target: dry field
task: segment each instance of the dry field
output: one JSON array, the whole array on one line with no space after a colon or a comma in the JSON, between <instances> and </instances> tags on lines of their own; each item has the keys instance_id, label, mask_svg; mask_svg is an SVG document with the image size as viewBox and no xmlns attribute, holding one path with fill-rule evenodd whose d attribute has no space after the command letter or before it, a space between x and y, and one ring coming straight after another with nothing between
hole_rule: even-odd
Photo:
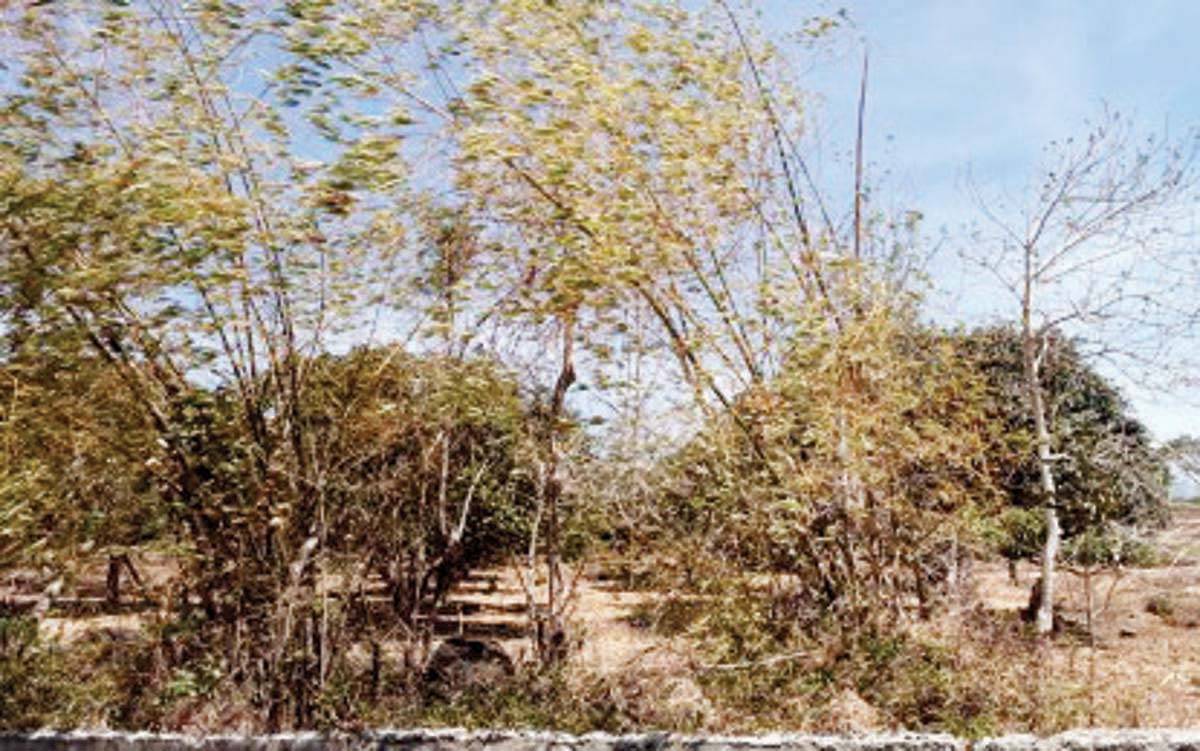
<instances>
[{"instance_id":1,"label":"dry field","mask_svg":"<svg viewBox=\"0 0 1200 751\"><path fill-rule=\"evenodd\" d=\"M1200 507L1176 505L1172 526L1158 537L1158 547L1167 558L1167 565L1092 576L1094 645L1089 646L1087 639L1057 639L1047 669L1071 676L1072 682L1088 688L1083 698L1094 705L1094 715L1103 723L1137 727L1200 727ZM1003 565L984 565L978 573L978 597L992 609L1016 609L1026 604L1029 588L1012 586ZM1077 571L1061 578L1060 592L1063 614L1077 624L1085 624L1088 609L1086 578ZM1021 582L1027 586L1035 574L1032 567L1021 568Z\"/></svg>"},{"instance_id":2,"label":"dry field","mask_svg":"<svg viewBox=\"0 0 1200 751\"><path fill-rule=\"evenodd\" d=\"M1073 700L1085 702L1097 723L1139 727L1200 727L1200 506L1178 506L1172 526L1157 541L1167 563L1159 567L1098 573L1091 576L1092 639L1087 638L1088 578L1081 572L1064 573L1060 586L1061 613L1071 632L1055 638L1044 661L1045 670L1079 687ZM664 639L635 621L636 608L653 593L624 590L615 583L584 574L575 581L571 619L582 642L570 659L592 674L657 676L664 681L677 681L689 694L687 674L691 659L685 641ZM518 661L531 657L525 615L526 596L515 570L500 569L481 572L459 588L436 626L438 635L493 639ZM97 571L41 620L44 635L69 642L91 631L136 629L146 614L137 611L107 612L102 600L103 583ZM1019 584L1011 583L1006 565L1000 562L982 562L974 565L974 603L992 611L1017 611L1026 604L1036 569L1025 563L1019 570ZM142 556L141 567L152 588L169 575L170 562ZM0 601L27 601L34 596L17 580L0 581ZM871 712L858 712L863 719L839 730L870 730Z\"/></svg>"}]
</instances>

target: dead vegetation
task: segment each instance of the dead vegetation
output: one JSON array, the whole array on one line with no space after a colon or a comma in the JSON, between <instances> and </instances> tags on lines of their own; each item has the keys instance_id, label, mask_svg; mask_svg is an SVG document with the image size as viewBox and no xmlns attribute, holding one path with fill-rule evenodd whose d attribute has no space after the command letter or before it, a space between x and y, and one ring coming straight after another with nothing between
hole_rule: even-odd
<instances>
[{"instance_id":1,"label":"dead vegetation","mask_svg":"<svg viewBox=\"0 0 1200 751\"><path fill-rule=\"evenodd\" d=\"M1175 506L1173 524L1155 540L1164 565L1094 572L1089 633L1087 579L1080 571L1065 575L1059 594L1059 630L1050 642L1039 643L1019 617L1036 572L1033 564L1020 563L1015 584L1003 560L975 561L970 591L941 618L923 623L901 642L887 638L825 653L783 654L747 664L708 664L686 627L688 608L658 609L665 595L646 589L628 589L609 575L611 561L591 562L577 579L568 618L574 638L567 661L549 671L540 668L526 613L526 594L513 567L481 570L458 586L437 616L429 649L417 656L403 640L381 643L377 654L365 652L352 658L364 672L379 671L355 715L364 724L538 725L578 730L658 727L679 730L748 731L780 728L840 732L929 726L973 735L1014 730L1053 731L1073 726L1196 727L1200 724L1200 570L1194 541L1200 537L1200 507ZM38 659L47 681L64 680L63 670L85 659L99 665L116 654L134 655L157 619L149 602L108 603L101 595L105 567L99 562L37 622L42 639ZM206 691L204 675L176 675L169 682L152 726L189 731L252 730L258 727L254 713L235 696ZM87 690L114 695L147 678L136 659L118 670L89 669ZM146 707L133 714L76 698L65 702L77 716L116 726L147 719ZM386 685L401 678L398 666L420 660L428 680L420 701L400 700ZM40 596L16 575L8 577L0 597L8 614L35 607ZM156 593L172 572L171 559L149 553L135 556L149 592ZM5 649L18 637L8 633Z\"/></svg>"}]
</instances>

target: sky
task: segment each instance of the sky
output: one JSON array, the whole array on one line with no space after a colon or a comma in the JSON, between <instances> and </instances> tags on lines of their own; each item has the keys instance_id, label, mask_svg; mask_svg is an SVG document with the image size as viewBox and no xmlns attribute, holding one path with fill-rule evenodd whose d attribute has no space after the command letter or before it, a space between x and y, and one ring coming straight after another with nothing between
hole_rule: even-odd
<instances>
[{"instance_id":1,"label":"sky","mask_svg":"<svg viewBox=\"0 0 1200 751\"><path fill-rule=\"evenodd\" d=\"M815 61L806 59L801 80L820 95L810 133L828 154L848 153L853 145L857 88L864 45L870 57L865 143L869 167L893 202L922 211L929 236L964 237L967 225L980 219L963 186L968 170L976 184L1020 195L1049 141L1085 132L1088 118L1096 118L1105 104L1134 119L1144 130L1179 134L1200 123L1200 3L1186 0L1004 0L867 0L817 4L806 0L770 0L763 8L763 25L773 33L798 28L812 15L844 8L852 22ZM1200 434L1200 402L1197 393L1158 393L1125 386L1136 411L1161 440L1185 433ZM978 279L956 263L939 262L933 266L939 296L930 304L949 318L966 310L965 300L1001 301L994 292L981 296ZM829 159L825 179L850 184L850 169Z\"/></svg>"}]
</instances>

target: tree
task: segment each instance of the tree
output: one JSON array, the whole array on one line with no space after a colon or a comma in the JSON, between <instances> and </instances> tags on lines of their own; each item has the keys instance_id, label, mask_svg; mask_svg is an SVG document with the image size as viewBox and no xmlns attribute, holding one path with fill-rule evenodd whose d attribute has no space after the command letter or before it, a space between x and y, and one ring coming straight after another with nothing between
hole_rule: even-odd
<instances>
[{"instance_id":1,"label":"tree","mask_svg":"<svg viewBox=\"0 0 1200 751\"><path fill-rule=\"evenodd\" d=\"M931 616L943 587L956 584L954 571L972 538L970 519L989 511L997 496L987 467L992 436L983 413L986 402L983 380L961 361L954 338L923 331L882 302L864 302L859 315L838 332L816 331L797 342L786 367L774 380L741 395L734 406L766 451L762 458L728 415L710 424L667 466L659 523L672 532L652 531L653 538L679 537L684 551L679 560L680 585L717 597L715 608L736 611L742 607L725 598L767 598L782 642L838 638L848 645L867 634L891 633L911 616L904 603L916 601L921 617ZM725 653L721 658L738 661L762 657L762 653ZM764 644L742 645L755 652Z\"/></svg>"},{"instance_id":2,"label":"tree","mask_svg":"<svg viewBox=\"0 0 1200 751\"><path fill-rule=\"evenodd\" d=\"M336 458L320 452L307 394L314 357L373 313L403 239L403 156L393 129L326 135L327 160L318 164L298 146L317 125L285 114L304 77L296 68L305 55L286 42L306 21L301 3L285 9L218 2L195 7L170 1L97 6L87 2L2 10L6 57L0 143L0 294L21 303L4 311L13 330L54 331L87 343L88 356L106 364L127 392L131 411L153 431L154 440L145 459L182 547L184 577L164 606L193 638L181 638L170 660L208 659L218 644L223 679L246 690L270 727L309 722L336 661L327 629L337 610L325 586L338 564L329 547L329 525L334 513L322 488ZM266 55L269 98L249 91L241 70ZM397 10L396 20L417 15Z\"/></svg>"},{"instance_id":3,"label":"tree","mask_svg":"<svg viewBox=\"0 0 1200 751\"><path fill-rule=\"evenodd\" d=\"M455 182L435 203L458 215L457 226L475 228L454 256L453 296L458 302L452 339L475 337L480 321L504 319L538 338L537 352L555 351L557 365L532 368L544 386L551 429L543 435L551 595L559 585L556 511L563 486L562 422L565 406L583 366L597 374L593 383L628 383L621 356L651 352L670 363L685 394L700 411L727 410L736 391L761 381L781 360L786 342L808 300L825 297L820 316L843 316L847 301L835 299L836 269L829 256L850 254L850 244L815 196L790 133L799 128L799 100L770 45L743 25L727 3L567 3L536 6L515 1L429 9L422 20L434 41L421 53L441 78L427 93L379 61L396 57L394 36L363 33L369 23L324 4L298 4L295 46L313 61L304 77L316 89L343 102L364 93L404 118L419 113L451 136L438 152Z\"/></svg>"},{"instance_id":4,"label":"tree","mask_svg":"<svg viewBox=\"0 0 1200 751\"><path fill-rule=\"evenodd\" d=\"M37 351L29 345L20 354L0 362L0 516L4 521L0 534L0 567L27 567L52 571L51 579L73 576L93 553L107 553L110 560L109 598L120 597L119 581L122 568L134 571L126 550L162 536L166 512L155 490L153 470L144 463L154 452L155 433L139 411L133 407L115 372L105 363L73 351Z\"/></svg>"},{"instance_id":5,"label":"tree","mask_svg":"<svg viewBox=\"0 0 1200 751\"><path fill-rule=\"evenodd\" d=\"M313 449L327 469L320 490L328 498L332 553L380 577L396 616L406 628L427 637L430 621L454 585L473 570L519 551L533 522L534 480L527 456L531 422L515 385L494 363L433 357L419 358L391 349L357 349L342 357L324 355L312 364L304 412L316 439Z\"/></svg>"},{"instance_id":6,"label":"tree","mask_svg":"<svg viewBox=\"0 0 1200 751\"><path fill-rule=\"evenodd\" d=\"M1007 288L1017 305L1026 406L1034 429L1034 442L1046 532L1042 554L1041 594L1036 627L1043 634L1052 631L1056 563L1061 543L1059 457L1055 448L1060 427L1053 422L1047 403L1046 362L1053 339L1063 331L1076 338L1085 356L1143 366L1154 359L1165 340L1162 335L1178 324L1178 269L1184 253L1176 220L1194 181L1195 139L1190 135L1176 145L1164 138L1136 139L1131 122L1107 110L1086 137L1052 144L1029 204L1007 217L1005 207L976 195L981 212L998 233L997 241L980 254L968 254Z\"/></svg>"},{"instance_id":7,"label":"tree","mask_svg":"<svg viewBox=\"0 0 1200 751\"><path fill-rule=\"evenodd\" d=\"M1190 482L1194 485L1200 478L1200 439L1190 435L1184 435L1171 440L1165 447L1165 456L1173 471L1179 473L1184 481Z\"/></svg>"},{"instance_id":8,"label":"tree","mask_svg":"<svg viewBox=\"0 0 1200 751\"><path fill-rule=\"evenodd\" d=\"M544 400L538 434L550 580L559 591L559 505L568 483L568 402L582 368L622 381L621 353L650 354L673 369L673 385L701 416L725 412L772 474L781 468L733 404L733 395L766 382L815 331L858 331L856 320L874 301L861 273L875 242L859 182L851 228L837 223L817 195L793 137L802 121L799 97L775 51L725 3L466 3L300 0L284 4L148 1L101 5L79 1L2 11L8 65L0 110L0 288L23 296L5 321L21 328L69 330L116 373L154 436L153 477L186 549L186 576L171 612L198 630L196 645L222 644L227 679L247 690L271 727L308 722L334 663L328 625L340 612L325 583L357 575L329 531L346 520L328 492L342 457L327 448L321 374L332 351L379 334L458 358L482 348L527 365ZM484 446L503 442L490 427L478 444L471 430L388 434L404 446L368 444L383 457L359 469L401 471L388 457L421 458L408 487L447 492L443 510L464 508ZM454 578L393 560L392 591ZM841 504L857 503L856 448L846 438ZM468 476L443 479L424 470L459 466ZM401 486L376 477L378 492L399 499ZM838 420L850 424L854 400L840 399ZM834 337L843 356L853 340ZM841 385L857 389L852 368Z\"/></svg>"},{"instance_id":9,"label":"tree","mask_svg":"<svg viewBox=\"0 0 1200 751\"><path fill-rule=\"evenodd\" d=\"M1053 334L1048 338L1042 367L1047 420L1056 427L1052 449L1056 457L1056 491L1063 541L1071 555L1072 542L1087 534L1111 540L1112 524L1139 528L1156 527L1165 521L1167 510L1166 465L1147 428L1130 414L1130 407L1115 386L1084 361L1076 345L1063 336ZM961 347L988 382L988 413L1005 437L992 463L997 483L1004 491L1010 511L1001 521L1011 529L1004 543L1006 556L1012 559L1038 554L1046 531L1040 520L1028 519L1028 514L1043 506L1036 455L1030 450L1035 430L1026 405L1020 332L1012 327L992 327L963 334Z\"/></svg>"}]
</instances>

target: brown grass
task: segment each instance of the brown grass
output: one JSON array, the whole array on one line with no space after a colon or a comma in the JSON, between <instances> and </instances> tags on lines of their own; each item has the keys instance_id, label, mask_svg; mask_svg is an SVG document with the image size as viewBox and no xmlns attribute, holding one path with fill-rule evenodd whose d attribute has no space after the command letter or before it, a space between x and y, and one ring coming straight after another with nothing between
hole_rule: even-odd
<instances>
[{"instance_id":1,"label":"brown grass","mask_svg":"<svg viewBox=\"0 0 1200 751\"><path fill-rule=\"evenodd\" d=\"M1155 541L1167 564L1160 567L1096 573L1091 577L1092 599L1091 635L1087 634L1087 579L1080 571L1063 574L1060 586L1060 614L1068 628L1042 649L1042 676L1027 675L1030 688L1040 680L1053 679L1058 692L1047 700L1070 702L1072 722L1094 725L1136 727L1200 727L1200 506L1179 506L1172 526ZM664 637L632 618L655 593L623 590L618 584L587 573L577 578L570 618L578 645L567 667L583 681L607 681L618 687L634 681L652 682L654 700L677 704L678 714L701 726L718 729L743 724L726 715L699 689L689 643L682 637ZM525 616L526 596L515 569L481 571L458 589L439 621L439 634L493 638L517 661L532 661ZM135 632L148 616L147 612L107 612L95 593L104 576L102 562L89 569L40 624L42 635L66 643L77 642L89 633ZM1011 583L1004 563L987 561L974 564L974 608L1008 620L1027 603L1036 570L1029 563L1019 566L1019 584ZM839 689L813 729L848 731L875 729L887 724L878 711L850 689ZM0 600L21 603L38 599L32 575L11 577L0 585ZM139 556L142 573L154 588L163 586L174 567L163 556ZM942 634L965 633L965 609L930 630ZM989 659L986 648L965 647L976 661ZM1013 671L997 665L996 676L1011 676ZM1026 687L1014 684L1004 690L1019 692ZM1003 654L989 657L1002 662Z\"/></svg>"}]
</instances>

